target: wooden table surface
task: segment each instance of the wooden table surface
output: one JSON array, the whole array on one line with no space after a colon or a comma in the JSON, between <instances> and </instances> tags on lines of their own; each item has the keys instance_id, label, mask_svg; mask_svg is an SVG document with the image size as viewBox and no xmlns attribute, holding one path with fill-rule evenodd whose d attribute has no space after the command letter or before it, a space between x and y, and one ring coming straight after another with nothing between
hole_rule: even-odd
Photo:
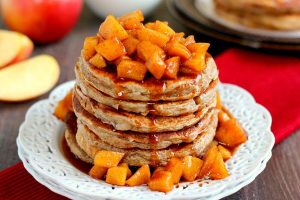
<instances>
[{"instance_id":1,"label":"wooden table surface","mask_svg":"<svg viewBox=\"0 0 300 200\"><path fill-rule=\"evenodd\" d=\"M300 199L300 160L299 156L300 152L300 130L279 145L275 146L271 160L268 163L266 168L253 182L236 193L224 199L270 199L274 200L291 199ZM73 31L65 38L57 43L45 46L36 46L33 55L46 54L53 55L59 62L61 69L61 75L58 84L74 79L74 75L73 68L78 56L85 37L96 33L101 20L91 13L85 6L79 22ZM20 103L0 103L0 170L20 162L17 154L16 139L18 133L19 125L23 122L26 111L31 105L40 100L48 97L48 93L39 98L31 101ZM198 38L206 38L200 34L187 29L183 26L174 20L167 10L166 5L163 3L147 20L159 19L169 21L170 25L177 31L183 31L189 34L195 34ZM225 50L227 44L214 41L210 50L214 56ZM0 18L0 28L5 28Z\"/></svg>"}]
</instances>

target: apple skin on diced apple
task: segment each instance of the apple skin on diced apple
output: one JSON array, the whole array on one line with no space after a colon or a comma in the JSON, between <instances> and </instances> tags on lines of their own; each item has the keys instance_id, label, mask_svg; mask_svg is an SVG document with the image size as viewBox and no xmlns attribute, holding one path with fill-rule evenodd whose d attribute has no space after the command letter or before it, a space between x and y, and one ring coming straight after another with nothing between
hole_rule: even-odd
<instances>
[{"instance_id":1,"label":"apple skin on diced apple","mask_svg":"<svg viewBox=\"0 0 300 200\"><path fill-rule=\"evenodd\" d=\"M82 5L83 0L59 0L55 1L51 0L42 0L38 1L34 0L1 0L1 11L3 18L5 24L11 29L15 31L20 32L30 37L33 41L38 43L43 44L54 42L62 38L68 33L69 33L76 23L81 11Z\"/></svg>"}]
</instances>

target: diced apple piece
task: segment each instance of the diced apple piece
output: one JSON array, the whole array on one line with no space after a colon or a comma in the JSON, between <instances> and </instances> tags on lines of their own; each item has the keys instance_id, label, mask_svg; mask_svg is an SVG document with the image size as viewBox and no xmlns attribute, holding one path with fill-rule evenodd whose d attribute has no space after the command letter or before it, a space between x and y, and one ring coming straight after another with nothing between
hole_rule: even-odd
<instances>
[{"instance_id":1,"label":"diced apple piece","mask_svg":"<svg viewBox=\"0 0 300 200\"><path fill-rule=\"evenodd\" d=\"M185 34L182 32L178 33L175 33L175 34L171 36L170 41L174 42L178 42L179 43L184 44L186 40L184 37Z\"/></svg>"},{"instance_id":2,"label":"diced apple piece","mask_svg":"<svg viewBox=\"0 0 300 200\"><path fill-rule=\"evenodd\" d=\"M157 79L161 79L165 71L166 67L166 65L164 61L159 53L160 52L154 52L151 57L147 60L145 64L147 68L153 76Z\"/></svg>"},{"instance_id":3,"label":"diced apple piece","mask_svg":"<svg viewBox=\"0 0 300 200\"><path fill-rule=\"evenodd\" d=\"M116 38L111 38L113 39L109 39L102 41L100 41L98 45L95 48L97 52L98 53L106 59L106 60L111 61L120 57L126 54L126 50L122 43Z\"/></svg>"},{"instance_id":4,"label":"diced apple piece","mask_svg":"<svg viewBox=\"0 0 300 200\"><path fill-rule=\"evenodd\" d=\"M221 121L216 133L216 139L221 143L232 148L236 147L241 144L247 141L247 137L245 133L245 132L236 119L232 118L231 118L228 120L223 122Z\"/></svg>"},{"instance_id":5,"label":"diced apple piece","mask_svg":"<svg viewBox=\"0 0 300 200\"><path fill-rule=\"evenodd\" d=\"M0 70L3 66L4 67L13 62L17 57L22 48L22 42L20 38L17 33L9 31L1 30L0 31Z\"/></svg>"},{"instance_id":6,"label":"diced apple piece","mask_svg":"<svg viewBox=\"0 0 300 200\"><path fill-rule=\"evenodd\" d=\"M145 61L147 61L154 53L155 52L159 52L159 53L163 59L165 56L164 50L159 47L160 46L155 45L148 41L141 41L137 46L137 54L139 58Z\"/></svg>"},{"instance_id":7,"label":"diced apple piece","mask_svg":"<svg viewBox=\"0 0 300 200\"><path fill-rule=\"evenodd\" d=\"M106 177L106 182L113 185L124 186L126 182L127 170L126 168L122 167L112 167L108 169Z\"/></svg>"},{"instance_id":8,"label":"diced apple piece","mask_svg":"<svg viewBox=\"0 0 300 200\"><path fill-rule=\"evenodd\" d=\"M180 57L176 56L177 57L172 57L165 61L166 65L166 69L164 73L164 76L171 79L175 79L177 78L178 70L179 72L180 61Z\"/></svg>"},{"instance_id":9,"label":"diced apple piece","mask_svg":"<svg viewBox=\"0 0 300 200\"><path fill-rule=\"evenodd\" d=\"M87 60L88 60L96 54L96 52L95 48L98 43L99 40L98 37L94 36L96 37L89 37L85 38L83 48L83 57Z\"/></svg>"},{"instance_id":10,"label":"diced apple piece","mask_svg":"<svg viewBox=\"0 0 300 200\"><path fill-rule=\"evenodd\" d=\"M131 30L127 30L128 35L134 38L138 38L137 33L137 29L133 29Z\"/></svg>"},{"instance_id":11,"label":"diced apple piece","mask_svg":"<svg viewBox=\"0 0 300 200\"><path fill-rule=\"evenodd\" d=\"M101 167L108 168L117 166L123 157L124 155L124 153L109 151L103 150L101 150L97 152L94 158L94 165Z\"/></svg>"},{"instance_id":12,"label":"diced apple piece","mask_svg":"<svg viewBox=\"0 0 300 200\"><path fill-rule=\"evenodd\" d=\"M106 67L106 63L104 59L101 55L97 53L97 54L94 55L89 61L90 63L96 67L101 69L102 68Z\"/></svg>"},{"instance_id":13,"label":"diced apple piece","mask_svg":"<svg viewBox=\"0 0 300 200\"><path fill-rule=\"evenodd\" d=\"M230 150L229 150L223 146L222 145L218 145L218 149L221 154L224 161L225 161L231 158L232 154L231 154Z\"/></svg>"},{"instance_id":14,"label":"diced apple piece","mask_svg":"<svg viewBox=\"0 0 300 200\"><path fill-rule=\"evenodd\" d=\"M222 110L220 110L218 114L218 117L219 123L222 123L227 121L230 120L230 116L225 112Z\"/></svg>"},{"instance_id":15,"label":"diced apple piece","mask_svg":"<svg viewBox=\"0 0 300 200\"><path fill-rule=\"evenodd\" d=\"M146 24L145 23L145 27L153 30L155 29L155 22L150 22Z\"/></svg>"},{"instance_id":16,"label":"diced apple piece","mask_svg":"<svg viewBox=\"0 0 300 200\"><path fill-rule=\"evenodd\" d=\"M27 58L31 55L32 52L34 47L33 43L26 35L19 33L17 33L20 38L21 42L21 47L22 45L21 49L14 60L13 59L13 63L15 63L23 60Z\"/></svg>"},{"instance_id":17,"label":"diced apple piece","mask_svg":"<svg viewBox=\"0 0 300 200\"><path fill-rule=\"evenodd\" d=\"M148 27L146 25L146 28L148 28L159 32L164 34L168 36L171 36L175 34L175 31L171 28L168 26L168 23L162 22L158 20L154 23L150 23L149 22Z\"/></svg>"},{"instance_id":18,"label":"diced apple piece","mask_svg":"<svg viewBox=\"0 0 300 200\"><path fill-rule=\"evenodd\" d=\"M217 105L216 103L216 108L220 110L222 109L222 104L219 91L217 91L216 95Z\"/></svg>"},{"instance_id":19,"label":"diced apple piece","mask_svg":"<svg viewBox=\"0 0 300 200\"><path fill-rule=\"evenodd\" d=\"M178 158L174 157L173 158L169 160L165 168L165 170L171 172L172 174L173 183L175 184L179 183L180 180L183 173L184 164L182 160Z\"/></svg>"},{"instance_id":20,"label":"diced apple piece","mask_svg":"<svg viewBox=\"0 0 300 200\"><path fill-rule=\"evenodd\" d=\"M213 163L209 173L209 177L215 180L223 179L229 176L229 174L224 162L222 156L220 152L217 152L215 160Z\"/></svg>"},{"instance_id":21,"label":"diced apple piece","mask_svg":"<svg viewBox=\"0 0 300 200\"><path fill-rule=\"evenodd\" d=\"M147 184L149 182L151 174L150 175L150 170L149 165L144 165L138 169L126 182L126 185L131 186L136 186L144 184Z\"/></svg>"},{"instance_id":22,"label":"diced apple piece","mask_svg":"<svg viewBox=\"0 0 300 200\"><path fill-rule=\"evenodd\" d=\"M184 45L187 46L191 44L197 43L196 42L194 36L195 35L192 35L188 36L185 40Z\"/></svg>"},{"instance_id":23,"label":"diced apple piece","mask_svg":"<svg viewBox=\"0 0 300 200\"><path fill-rule=\"evenodd\" d=\"M167 171L159 171L155 173L154 173L150 179L149 183L148 181L148 186L150 190L156 191L165 192L165 193L170 191L173 189L174 183L173 185L172 173Z\"/></svg>"},{"instance_id":24,"label":"diced apple piece","mask_svg":"<svg viewBox=\"0 0 300 200\"><path fill-rule=\"evenodd\" d=\"M139 81L143 80L145 76L147 71L147 67L142 63L137 61L128 60L124 59L126 60L122 60L117 67L117 76L121 78L126 78L135 80Z\"/></svg>"},{"instance_id":25,"label":"diced apple piece","mask_svg":"<svg viewBox=\"0 0 300 200\"><path fill-rule=\"evenodd\" d=\"M99 33L104 39L108 39L117 38L120 40L124 40L124 39L128 38L128 34L126 31L115 17L111 15L108 15L105 20L100 26L99 29Z\"/></svg>"},{"instance_id":26,"label":"diced apple piece","mask_svg":"<svg viewBox=\"0 0 300 200\"><path fill-rule=\"evenodd\" d=\"M183 65L184 67L189 68L196 72L200 72L204 70L206 67L206 63L205 54L203 54L193 53L191 57L183 63Z\"/></svg>"},{"instance_id":27,"label":"diced apple piece","mask_svg":"<svg viewBox=\"0 0 300 200\"><path fill-rule=\"evenodd\" d=\"M120 24L126 29L136 29L144 27L142 26L144 25L140 22L144 21L144 17L142 12L141 10L137 10L133 12L132 12L121 17L119 19Z\"/></svg>"},{"instance_id":28,"label":"diced apple piece","mask_svg":"<svg viewBox=\"0 0 300 200\"><path fill-rule=\"evenodd\" d=\"M48 55L40 55L24 61L11 65L6 68L0 70L0 83L1 87L0 92L0 101L6 101L15 102L28 100L39 96L47 92L55 85L58 80L60 72L59 66L56 60L52 57Z\"/></svg>"},{"instance_id":29,"label":"diced apple piece","mask_svg":"<svg viewBox=\"0 0 300 200\"><path fill-rule=\"evenodd\" d=\"M169 42L165 48L165 49L168 54L168 55L173 56L178 56L184 60L186 60L190 58L191 56L191 54L189 50L182 44L181 43L172 41L173 42Z\"/></svg>"},{"instance_id":30,"label":"diced apple piece","mask_svg":"<svg viewBox=\"0 0 300 200\"><path fill-rule=\"evenodd\" d=\"M158 45L160 47L164 47L167 43L169 41L170 37L157 31L150 29L147 28L137 29L137 36L140 41L149 41L154 44Z\"/></svg>"},{"instance_id":31,"label":"diced apple piece","mask_svg":"<svg viewBox=\"0 0 300 200\"><path fill-rule=\"evenodd\" d=\"M193 43L188 45L187 46L187 47L190 51L194 53L205 54L207 51L210 45L209 43Z\"/></svg>"},{"instance_id":32,"label":"diced apple piece","mask_svg":"<svg viewBox=\"0 0 300 200\"><path fill-rule=\"evenodd\" d=\"M209 173L215 161L218 151L218 150L217 146L213 143L209 149L206 153L203 159L203 164L201 168L197 177L200 178L202 178L209 175Z\"/></svg>"},{"instance_id":33,"label":"diced apple piece","mask_svg":"<svg viewBox=\"0 0 300 200\"><path fill-rule=\"evenodd\" d=\"M54 116L60 120L64 121L66 117L68 112L69 112L69 109L65 106L65 102L62 100L60 101L59 101L57 105L53 114L54 114Z\"/></svg>"},{"instance_id":34,"label":"diced apple piece","mask_svg":"<svg viewBox=\"0 0 300 200\"><path fill-rule=\"evenodd\" d=\"M113 61L113 64L116 66L118 66L122 60L131 60L131 58L127 56L122 56L117 59Z\"/></svg>"},{"instance_id":35,"label":"diced apple piece","mask_svg":"<svg viewBox=\"0 0 300 200\"><path fill-rule=\"evenodd\" d=\"M196 157L190 156L185 156L183 160L184 164L183 173L183 179L190 182L195 180L203 164L203 161L200 159Z\"/></svg>"},{"instance_id":36,"label":"diced apple piece","mask_svg":"<svg viewBox=\"0 0 300 200\"><path fill-rule=\"evenodd\" d=\"M160 167L155 168L154 172L153 173L153 174L159 171L165 171L165 167L160 166Z\"/></svg>"},{"instance_id":37,"label":"diced apple piece","mask_svg":"<svg viewBox=\"0 0 300 200\"><path fill-rule=\"evenodd\" d=\"M121 167L123 167L127 169L127 174L126 178L128 178L132 176L132 172L129 167L127 163L122 163L118 165Z\"/></svg>"},{"instance_id":38,"label":"diced apple piece","mask_svg":"<svg viewBox=\"0 0 300 200\"><path fill-rule=\"evenodd\" d=\"M97 166L93 166L89 172L89 175L93 178L101 180L105 175L107 171L107 168L105 168Z\"/></svg>"},{"instance_id":39,"label":"diced apple piece","mask_svg":"<svg viewBox=\"0 0 300 200\"><path fill-rule=\"evenodd\" d=\"M130 55L134 53L135 53L135 52L137 48L138 43L139 45L139 40L131 36L128 37L128 38L123 41L123 44L125 48L128 55Z\"/></svg>"},{"instance_id":40,"label":"diced apple piece","mask_svg":"<svg viewBox=\"0 0 300 200\"><path fill-rule=\"evenodd\" d=\"M71 90L63 99L59 101L55 109L54 114L57 118L63 121L64 121L69 111L73 111L72 99L73 95L73 90Z\"/></svg>"}]
</instances>

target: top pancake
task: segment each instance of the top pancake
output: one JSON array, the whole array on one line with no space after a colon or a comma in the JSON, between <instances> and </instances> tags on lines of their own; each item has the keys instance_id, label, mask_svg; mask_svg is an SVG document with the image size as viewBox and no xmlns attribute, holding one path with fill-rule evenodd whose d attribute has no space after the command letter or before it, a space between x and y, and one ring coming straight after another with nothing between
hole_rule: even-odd
<instances>
[{"instance_id":1,"label":"top pancake","mask_svg":"<svg viewBox=\"0 0 300 200\"><path fill-rule=\"evenodd\" d=\"M82 55L81 55L75 69L76 73L82 73L85 79L95 88L108 95L117 99L145 101L175 101L191 99L198 96L208 88L210 83L218 78L218 71L215 63L213 59L210 55L206 55L206 69L197 75L193 76L180 76L174 80L157 80L153 78L148 78L143 81L124 80L117 78L112 66L108 66L103 69L99 69L86 62Z\"/></svg>"}]
</instances>

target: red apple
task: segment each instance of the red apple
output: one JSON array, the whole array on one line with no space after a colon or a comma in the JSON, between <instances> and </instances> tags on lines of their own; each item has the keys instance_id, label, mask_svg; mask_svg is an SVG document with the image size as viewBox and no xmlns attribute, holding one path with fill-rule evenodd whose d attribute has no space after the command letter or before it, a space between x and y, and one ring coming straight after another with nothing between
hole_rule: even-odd
<instances>
[{"instance_id":1,"label":"red apple","mask_svg":"<svg viewBox=\"0 0 300 200\"><path fill-rule=\"evenodd\" d=\"M11 29L25 34L29 37L36 42L43 44L53 42L58 40L64 37L74 26L80 14L81 9L82 5L82 0L0 0L1 4L2 13L5 24Z\"/></svg>"}]
</instances>

